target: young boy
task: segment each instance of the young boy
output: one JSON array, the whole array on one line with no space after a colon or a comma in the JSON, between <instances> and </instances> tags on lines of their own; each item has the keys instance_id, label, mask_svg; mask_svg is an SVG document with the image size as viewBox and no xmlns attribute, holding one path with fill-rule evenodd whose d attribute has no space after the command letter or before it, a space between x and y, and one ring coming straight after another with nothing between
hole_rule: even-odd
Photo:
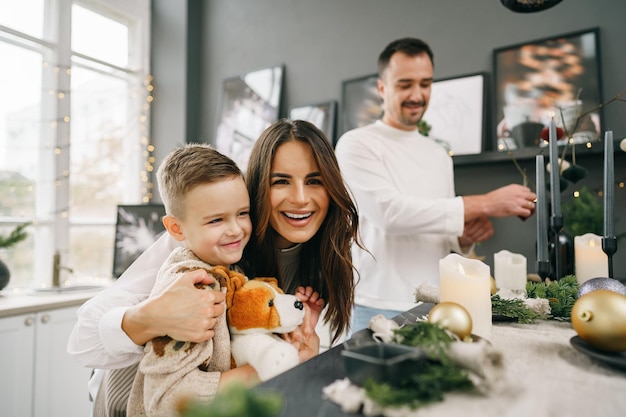
<instances>
[{"instance_id":1,"label":"young boy","mask_svg":"<svg viewBox=\"0 0 626 417\"><path fill-rule=\"evenodd\" d=\"M163 222L168 233L183 245L172 252L162 265L150 297L155 297L166 291L168 286L186 271L197 269L209 270L214 266L220 265L228 268L239 261L252 232L249 197L241 171L233 161L207 145L190 144L172 151L164 160L157 173L158 186L166 212ZM130 394L127 411L129 417L141 415L151 416L174 415L177 404L180 400L190 396L209 401L213 399L219 387L229 379L256 381L256 371L249 365L231 370L230 337L224 313L215 319L214 338L199 344L171 340L168 336L156 338L147 343ZM219 290L221 286L216 281L214 289Z\"/></svg>"}]
</instances>

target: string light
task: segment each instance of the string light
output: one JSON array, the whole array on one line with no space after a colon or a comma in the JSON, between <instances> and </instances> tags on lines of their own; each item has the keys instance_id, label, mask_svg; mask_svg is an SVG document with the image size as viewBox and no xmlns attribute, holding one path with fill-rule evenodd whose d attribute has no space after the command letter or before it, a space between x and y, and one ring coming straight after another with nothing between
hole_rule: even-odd
<instances>
[{"instance_id":1,"label":"string light","mask_svg":"<svg viewBox=\"0 0 626 417\"><path fill-rule=\"evenodd\" d=\"M150 74L144 80L133 87L132 82L127 90L127 97L143 97L143 102L135 115L129 114L129 122L125 124L127 131L116 131L117 137L126 137L140 132L141 135L137 145L139 149L134 155L142 155L143 163L142 168L138 174L138 180L142 185L139 189L142 203L151 203L153 196L153 188L151 174L154 170L155 159L153 155L155 148L150 142L149 131L149 115L154 98L152 94L155 88L152 84L153 78ZM30 180L18 177L14 181L6 180L2 181L7 185L6 191L20 196L26 193L33 195L37 189L47 188L51 184L58 190L68 186L70 178L70 170L66 169L49 179L38 180L34 187ZM58 144L44 143L39 145L40 153L50 152L58 159L67 158L71 148L69 134L68 137L61 137ZM37 123L53 131L59 128L61 123L67 124L71 123L71 115L66 115L59 118L51 119L30 120L25 121L36 129ZM54 98L60 102L69 98L72 93L71 89L51 89L42 89L42 93ZM47 61L42 63L42 68L51 72L58 76L59 74L72 75L71 67L55 65ZM64 219L68 219L71 207L69 206L52 208L48 214L55 217L59 216ZM32 151L32 144L20 142L12 144L12 150L19 153L21 148L25 151ZM102 136L95 135L81 140L81 146L87 145L91 142L97 145L102 142ZM47 134L43 132L42 137L54 137L54 133ZM122 96L119 100L125 100ZM109 140L114 138L105 138ZM135 122L131 122L134 118Z\"/></svg>"},{"instance_id":2,"label":"string light","mask_svg":"<svg viewBox=\"0 0 626 417\"><path fill-rule=\"evenodd\" d=\"M151 190L153 189L152 176L146 173L153 173L153 166L155 159L153 155L155 148L146 135L142 134L140 139L140 143L144 150L144 157L147 163L146 172L142 171L140 175L141 180L144 185L142 188L142 203L149 203L152 201L153 195ZM148 75L142 84L144 84L147 98L142 107L142 113L140 116L140 132L145 133L147 130L148 117L151 105L154 100L152 93L154 90L152 75Z\"/></svg>"},{"instance_id":3,"label":"string light","mask_svg":"<svg viewBox=\"0 0 626 417\"><path fill-rule=\"evenodd\" d=\"M622 179L617 179L614 184L616 186L621 189L622 189L626 188L626 178L620 178ZM590 190L591 192L596 194L599 198L603 198L603 189L598 187L595 187ZM579 198L581 194L580 195L580 190L574 190L571 195L575 198Z\"/></svg>"}]
</instances>

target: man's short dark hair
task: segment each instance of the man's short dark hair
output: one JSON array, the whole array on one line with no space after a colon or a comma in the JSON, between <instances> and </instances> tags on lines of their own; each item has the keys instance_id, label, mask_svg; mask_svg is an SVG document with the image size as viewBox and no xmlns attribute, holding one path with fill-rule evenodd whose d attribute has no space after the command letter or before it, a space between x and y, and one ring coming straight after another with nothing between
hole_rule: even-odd
<instances>
[{"instance_id":1,"label":"man's short dark hair","mask_svg":"<svg viewBox=\"0 0 626 417\"><path fill-rule=\"evenodd\" d=\"M380 54L378 60L378 76L382 78L382 74L387 67L393 54L397 52L401 52L411 57L413 57L424 53L428 55L434 67L433 53L428 44L421 40L416 38L402 38L391 42Z\"/></svg>"}]
</instances>

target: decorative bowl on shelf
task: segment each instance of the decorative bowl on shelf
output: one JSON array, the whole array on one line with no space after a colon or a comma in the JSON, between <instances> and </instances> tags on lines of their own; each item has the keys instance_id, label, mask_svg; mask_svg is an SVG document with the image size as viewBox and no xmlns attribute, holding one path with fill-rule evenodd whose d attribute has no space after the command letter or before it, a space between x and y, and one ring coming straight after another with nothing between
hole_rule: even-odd
<instances>
[{"instance_id":1,"label":"decorative bowl on shelf","mask_svg":"<svg viewBox=\"0 0 626 417\"><path fill-rule=\"evenodd\" d=\"M397 386L405 379L413 374L418 373L427 359L427 355L422 349L403 345L388 343L371 343L345 349L341 352L346 375L354 384L361 385L370 377L378 382L385 382Z\"/></svg>"},{"instance_id":2,"label":"decorative bowl on shelf","mask_svg":"<svg viewBox=\"0 0 626 417\"><path fill-rule=\"evenodd\" d=\"M512 128L511 133L518 147L518 148L529 147L539 147L541 138L540 134L544 126L542 123L536 122L526 121Z\"/></svg>"}]
</instances>

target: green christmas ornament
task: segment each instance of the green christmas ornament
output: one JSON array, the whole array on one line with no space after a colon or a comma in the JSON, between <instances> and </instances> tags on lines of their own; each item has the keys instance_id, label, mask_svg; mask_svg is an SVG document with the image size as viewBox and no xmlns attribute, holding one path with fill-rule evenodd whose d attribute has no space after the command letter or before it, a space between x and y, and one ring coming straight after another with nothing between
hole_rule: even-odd
<instances>
[{"instance_id":1,"label":"green christmas ornament","mask_svg":"<svg viewBox=\"0 0 626 417\"><path fill-rule=\"evenodd\" d=\"M576 183L587 176L587 171L584 167L575 164L570 166L562 172L561 176L572 183Z\"/></svg>"}]
</instances>

